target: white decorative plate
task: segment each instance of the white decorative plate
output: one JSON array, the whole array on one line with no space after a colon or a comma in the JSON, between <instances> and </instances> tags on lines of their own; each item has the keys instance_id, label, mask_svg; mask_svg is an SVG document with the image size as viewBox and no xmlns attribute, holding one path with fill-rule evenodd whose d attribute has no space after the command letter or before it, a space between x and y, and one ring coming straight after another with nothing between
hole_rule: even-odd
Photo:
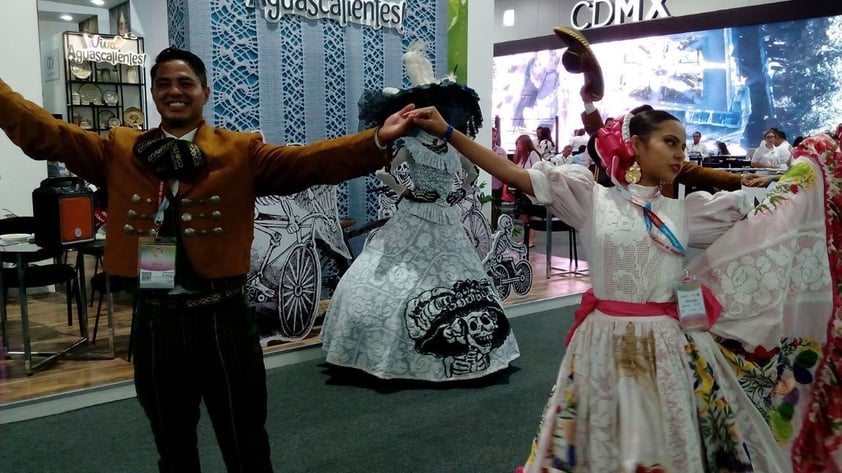
<instances>
[{"instance_id":1,"label":"white decorative plate","mask_svg":"<svg viewBox=\"0 0 842 473\"><path fill-rule=\"evenodd\" d=\"M91 74L91 69L90 65L86 62L78 63L80 62L72 62L70 69L72 74L78 79L83 80L88 78Z\"/></svg>"},{"instance_id":2,"label":"white decorative plate","mask_svg":"<svg viewBox=\"0 0 842 473\"><path fill-rule=\"evenodd\" d=\"M135 127L139 127L143 126L144 120L144 115L142 111L138 108L134 107L130 107L125 109L124 116L124 121L128 126Z\"/></svg>"},{"instance_id":3,"label":"white decorative plate","mask_svg":"<svg viewBox=\"0 0 842 473\"><path fill-rule=\"evenodd\" d=\"M11 233L9 234L4 234L0 235L0 240L9 243L14 243L25 242L29 240L33 235L26 233Z\"/></svg>"},{"instance_id":4,"label":"white decorative plate","mask_svg":"<svg viewBox=\"0 0 842 473\"><path fill-rule=\"evenodd\" d=\"M115 117L110 118L107 123L108 127L112 128L121 126L123 124L122 123L119 118Z\"/></svg>"},{"instance_id":5,"label":"white decorative plate","mask_svg":"<svg viewBox=\"0 0 842 473\"><path fill-rule=\"evenodd\" d=\"M103 100L106 105L117 105L119 100L118 96L116 92L111 90L103 92Z\"/></svg>"},{"instance_id":6,"label":"white decorative plate","mask_svg":"<svg viewBox=\"0 0 842 473\"><path fill-rule=\"evenodd\" d=\"M82 85L79 89L79 93L82 103L84 104L88 103L97 104L101 103L102 97L102 93L100 89L95 85L90 83Z\"/></svg>"},{"instance_id":7,"label":"white decorative plate","mask_svg":"<svg viewBox=\"0 0 842 473\"><path fill-rule=\"evenodd\" d=\"M117 116L110 110L101 110L98 115L99 121L99 128L104 128L109 125L110 120Z\"/></svg>"}]
</instances>

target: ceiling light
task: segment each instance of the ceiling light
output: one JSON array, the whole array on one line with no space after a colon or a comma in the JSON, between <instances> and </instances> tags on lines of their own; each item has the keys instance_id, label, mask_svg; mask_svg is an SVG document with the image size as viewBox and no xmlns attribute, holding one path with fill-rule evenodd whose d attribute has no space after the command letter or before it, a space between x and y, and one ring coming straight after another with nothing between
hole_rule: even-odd
<instances>
[{"instance_id":1,"label":"ceiling light","mask_svg":"<svg viewBox=\"0 0 842 473\"><path fill-rule=\"evenodd\" d=\"M66 21L72 21L73 19L74 18L70 15L66 14L60 16L60 19Z\"/></svg>"},{"instance_id":2,"label":"ceiling light","mask_svg":"<svg viewBox=\"0 0 842 473\"><path fill-rule=\"evenodd\" d=\"M515 21L515 10L513 9L508 9L503 12L503 25L509 27L514 25Z\"/></svg>"},{"instance_id":3,"label":"ceiling light","mask_svg":"<svg viewBox=\"0 0 842 473\"><path fill-rule=\"evenodd\" d=\"M105 1L103 0L91 0L91 3L97 6L103 6L105 3Z\"/></svg>"}]
</instances>

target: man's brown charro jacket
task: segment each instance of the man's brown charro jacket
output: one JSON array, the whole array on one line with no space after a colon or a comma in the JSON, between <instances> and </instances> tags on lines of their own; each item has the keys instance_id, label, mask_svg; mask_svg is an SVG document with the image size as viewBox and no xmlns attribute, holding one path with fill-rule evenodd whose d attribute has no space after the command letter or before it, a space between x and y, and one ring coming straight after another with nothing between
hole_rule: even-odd
<instances>
[{"instance_id":1,"label":"man's brown charro jacket","mask_svg":"<svg viewBox=\"0 0 842 473\"><path fill-rule=\"evenodd\" d=\"M234 132L210 126L203 122L198 129L194 142L205 154L207 166L193 183L181 182L175 197L181 220L180 230L187 255L196 273L203 278L213 279L244 275L249 271L255 200L257 196L296 193L316 184L335 184L373 171L383 166L388 157L375 146L372 130L336 139L317 142L306 146L277 146L264 143L258 133ZM109 195L107 236L104 263L105 271L116 276L137 277L138 239L154 228L153 216L157 209L160 180L134 155L133 148L142 132L124 127L113 128L106 137L54 118L50 113L24 98L0 79L0 126L14 143L33 159L65 162L70 171L93 184L106 187Z\"/></svg>"}]
</instances>

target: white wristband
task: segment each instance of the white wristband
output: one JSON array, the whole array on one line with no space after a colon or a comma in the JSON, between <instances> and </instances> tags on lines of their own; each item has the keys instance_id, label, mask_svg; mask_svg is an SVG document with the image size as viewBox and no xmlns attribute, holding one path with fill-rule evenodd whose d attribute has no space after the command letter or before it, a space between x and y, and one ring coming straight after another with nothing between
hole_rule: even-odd
<instances>
[{"instance_id":1,"label":"white wristband","mask_svg":"<svg viewBox=\"0 0 842 473\"><path fill-rule=\"evenodd\" d=\"M375 129L374 136L374 142L376 146L379 150L384 151L389 147L385 145L382 145L379 139L378 134L380 127L379 127Z\"/></svg>"}]
</instances>

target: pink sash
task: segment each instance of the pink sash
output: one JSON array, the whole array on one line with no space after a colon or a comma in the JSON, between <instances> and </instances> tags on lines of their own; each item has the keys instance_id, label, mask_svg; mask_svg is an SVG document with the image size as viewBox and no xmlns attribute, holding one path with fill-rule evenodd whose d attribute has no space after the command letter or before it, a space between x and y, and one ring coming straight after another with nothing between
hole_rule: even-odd
<instances>
[{"instance_id":1,"label":"pink sash","mask_svg":"<svg viewBox=\"0 0 842 473\"><path fill-rule=\"evenodd\" d=\"M576 330L593 311L597 310L611 316L627 316L645 317L666 315L679 321L677 302L669 302L659 303L653 302L639 303L611 300L596 299L593 289L589 289L583 295L580 307L574 314L574 323L568 334L565 345L569 345ZM708 325L712 326L719 317L722 311L721 305L707 286L701 285L707 315Z\"/></svg>"}]
</instances>

